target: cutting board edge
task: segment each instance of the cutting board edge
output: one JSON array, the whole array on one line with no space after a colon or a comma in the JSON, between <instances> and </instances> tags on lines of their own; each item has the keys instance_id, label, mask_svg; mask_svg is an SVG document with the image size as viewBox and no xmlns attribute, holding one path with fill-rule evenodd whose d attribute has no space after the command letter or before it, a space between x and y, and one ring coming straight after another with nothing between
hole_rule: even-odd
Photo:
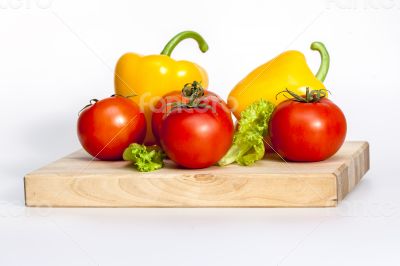
<instances>
[{"instance_id":1,"label":"cutting board edge","mask_svg":"<svg viewBox=\"0 0 400 266\"><path fill-rule=\"evenodd\" d=\"M27 175L24 179L25 191L25 205L28 207L84 207L127 208L131 207L140 208L204 208L208 207L221 208L233 208L237 207L254 208L272 208L285 207L289 208L312 207L333 207L337 206L337 180L335 175L330 173L327 173L310 176L304 179L289 176L284 178L276 176L265 176L261 178L243 177L236 177L239 179L246 180L253 183L253 190L255 185L260 184L260 188L244 194L243 199L228 194L222 199L214 198L210 199L202 198L196 198L196 194L187 197L170 199L166 197L155 200L150 200L152 193L146 194L138 200L128 200L129 203L124 199L114 202L108 201L103 198L96 200L83 196L79 202L69 197L59 196L63 193L77 195L76 187L79 189L86 186L75 185L75 182L80 183L92 182L97 183L94 177L82 178L76 178L71 180L67 177L63 177L56 181L56 189L52 191L54 178L50 176L43 178L30 178ZM148 181L134 181L130 178L117 178L113 180L107 178L107 186L113 187L114 182L119 183L125 179L135 185L140 186ZM216 177L215 183L224 182L224 187L229 187L237 185L237 180L233 178ZM274 190L284 189L286 193L275 195L270 192L266 194L261 193L265 187L266 182L269 184L274 184ZM183 178L167 178L169 186L174 186L182 182ZM164 178L154 178L150 181L157 187L161 185L165 185ZM50 190L37 189L38 185L40 187L47 186ZM302 197L303 201L299 199L297 203L295 195ZM96 177L101 182L105 180L101 177ZM323 184L324 190L318 189ZM305 181L308 186L303 186ZM142 187L147 189L147 184ZM123 188L119 193L124 193ZM177 191L183 192L182 188ZM154 188L151 185L149 189Z\"/></svg>"},{"instance_id":2,"label":"cutting board edge","mask_svg":"<svg viewBox=\"0 0 400 266\"><path fill-rule=\"evenodd\" d=\"M28 207L55 207L66 208L79 207L86 208L84 207L103 208L128 208L132 207L139 208L168 208L172 207L183 208L206 208L210 207L215 208L282 208L332 207L336 207L357 184L368 171L370 167L369 147L369 143L364 141L351 141L361 143L360 148L355 152L353 152L351 158L347 159L335 173L331 173L336 181L336 197L333 197L325 202L325 204L313 204L303 205L300 203L296 205L293 204L289 206L285 205L235 205L235 206L227 204L222 206L210 205L194 206L196 205L179 205L171 206L155 205L151 206L149 205L121 204L117 206L107 205L99 205L91 204L87 205L65 204L58 204L44 205L28 196L27 191L31 181L37 181L34 173L35 171L29 173L24 176L24 189L25 205ZM357 165L362 165L359 171L356 171ZM342 181L346 180L353 181L346 183ZM330 173L325 173L325 175L330 175Z\"/></svg>"},{"instance_id":3,"label":"cutting board edge","mask_svg":"<svg viewBox=\"0 0 400 266\"><path fill-rule=\"evenodd\" d=\"M356 141L362 144L358 150L352 154L351 158L350 158L343 163L334 174L336 178L337 182L337 191L338 203L344 200L344 199L357 185L369 170L370 168L370 146L369 142L365 141Z\"/></svg>"}]
</instances>

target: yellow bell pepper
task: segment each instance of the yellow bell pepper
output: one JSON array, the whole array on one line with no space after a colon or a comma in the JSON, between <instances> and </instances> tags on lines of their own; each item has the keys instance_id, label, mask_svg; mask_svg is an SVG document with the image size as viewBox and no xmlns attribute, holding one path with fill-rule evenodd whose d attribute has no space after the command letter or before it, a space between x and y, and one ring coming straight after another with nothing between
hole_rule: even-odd
<instances>
[{"instance_id":1,"label":"yellow bell pepper","mask_svg":"<svg viewBox=\"0 0 400 266\"><path fill-rule=\"evenodd\" d=\"M321 64L316 76L312 73L307 64L304 55L298 51L287 51L279 55L270 61L260 66L254 70L236 85L230 93L228 99L228 104L237 119L240 119L240 114L247 106L260 99L264 99L276 105L287 99L283 95L277 96L280 92L288 89L294 92L298 95L304 95L308 86L311 89L326 89L323 83L327 74L329 67L329 55L324 45L319 42L312 42L311 49L319 52L321 57Z\"/></svg>"},{"instance_id":2,"label":"yellow bell pepper","mask_svg":"<svg viewBox=\"0 0 400 266\"><path fill-rule=\"evenodd\" d=\"M125 53L118 61L115 70L115 93L126 97L134 95L131 99L141 107L145 114L147 122L147 134L144 142L149 145L154 144L155 140L151 128L151 113L152 109L159 99L166 94L172 91L181 90L185 84L195 81L201 82L203 87L207 89L208 83L208 77L206 72L203 68L196 64L188 61L175 61L170 56L175 47L184 39L191 38L197 41L200 49L203 53L208 50L208 46L205 40L198 33L191 31L184 31L173 37L166 45L160 55L150 55L144 56L134 53Z\"/></svg>"}]
</instances>

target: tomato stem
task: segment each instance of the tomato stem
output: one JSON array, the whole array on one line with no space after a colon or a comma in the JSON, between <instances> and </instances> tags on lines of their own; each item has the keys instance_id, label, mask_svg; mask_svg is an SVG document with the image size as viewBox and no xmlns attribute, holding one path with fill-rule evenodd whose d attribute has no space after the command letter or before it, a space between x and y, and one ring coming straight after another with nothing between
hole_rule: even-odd
<instances>
[{"instance_id":1,"label":"tomato stem","mask_svg":"<svg viewBox=\"0 0 400 266\"><path fill-rule=\"evenodd\" d=\"M201 84L201 82L193 81L193 83L189 83L185 84L182 90L182 94L183 96L188 98L192 101L193 101L200 97L204 96L204 90Z\"/></svg>"},{"instance_id":2,"label":"tomato stem","mask_svg":"<svg viewBox=\"0 0 400 266\"><path fill-rule=\"evenodd\" d=\"M88 102L90 103L88 104L81 109L78 113L78 117L82 111L98 102L98 99L92 99Z\"/></svg>"},{"instance_id":3,"label":"tomato stem","mask_svg":"<svg viewBox=\"0 0 400 266\"><path fill-rule=\"evenodd\" d=\"M202 103L201 102L202 98L204 95L204 90L201 84L201 82L193 81L194 82L185 84L183 88L181 93L183 97L188 99L188 101L170 103L168 104L172 106L171 111L176 108L206 108L210 107L209 105Z\"/></svg>"},{"instance_id":4,"label":"tomato stem","mask_svg":"<svg viewBox=\"0 0 400 266\"><path fill-rule=\"evenodd\" d=\"M307 86L306 90L306 94L303 96L301 96L288 89L285 90L280 92L276 95L276 99L280 94L284 93L288 93L291 97L292 95L294 101L305 103L312 103L319 102L322 98L326 97L327 90L323 89L317 90L310 90ZM286 98L291 99L284 94L283 94Z\"/></svg>"}]
</instances>

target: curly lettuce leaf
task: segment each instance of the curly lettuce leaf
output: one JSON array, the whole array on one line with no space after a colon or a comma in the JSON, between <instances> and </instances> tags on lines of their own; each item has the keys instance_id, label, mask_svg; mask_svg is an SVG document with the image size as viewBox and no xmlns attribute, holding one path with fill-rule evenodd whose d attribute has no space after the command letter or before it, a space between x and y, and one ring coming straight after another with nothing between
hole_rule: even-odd
<instances>
[{"instance_id":1,"label":"curly lettuce leaf","mask_svg":"<svg viewBox=\"0 0 400 266\"><path fill-rule=\"evenodd\" d=\"M164 165L163 161L165 157L165 155L161 148L157 146L146 146L135 143L129 145L125 150L123 154L123 159L127 161L132 161L139 172L147 172L156 170L162 168Z\"/></svg>"},{"instance_id":2,"label":"curly lettuce leaf","mask_svg":"<svg viewBox=\"0 0 400 266\"><path fill-rule=\"evenodd\" d=\"M241 117L238 122L238 126L233 139L233 144L227 153L217 164L223 166L234 163L246 166L250 165L263 158L265 153L265 149L263 141L263 137L267 134L269 120L275 107L273 104L265 100L261 99L247 107L244 111L241 112Z\"/></svg>"}]
</instances>

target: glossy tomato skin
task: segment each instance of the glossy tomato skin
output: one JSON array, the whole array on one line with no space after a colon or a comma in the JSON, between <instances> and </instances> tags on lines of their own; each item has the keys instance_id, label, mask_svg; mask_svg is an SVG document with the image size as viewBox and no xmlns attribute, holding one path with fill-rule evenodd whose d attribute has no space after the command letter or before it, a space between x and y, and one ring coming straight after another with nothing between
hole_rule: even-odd
<instances>
[{"instance_id":1,"label":"glossy tomato skin","mask_svg":"<svg viewBox=\"0 0 400 266\"><path fill-rule=\"evenodd\" d=\"M273 148L277 152L285 159L290 161L307 162L321 161L330 157L336 153L344 142L347 128L345 116L338 106L328 99L324 98L318 102L312 103L303 103L292 100L288 100L278 105L271 117L269 127L269 132Z\"/></svg>"},{"instance_id":2,"label":"glossy tomato skin","mask_svg":"<svg viewBox=\"0 0 400 266\"><path fill-rule=\"evenodd\" d=\"M173 91L163 96L157 103L152 113L152 117L151 121L152 131L158 144L160 144L160 134L163 117L171 111L173 103L188 103L189 99L182 96L182 91ZM215 100L221 104L228 112L230 112L226 104L219 96L212 92L208 91L204 91L203 99L210 99Z\"/></svg>"},{"instance_id":3,"label":"glossy tomato skin","mask_svg":"<svg viewBox=\"0 0 400 266\"><path fill-rule=\"evenodd\" d=\"M213 104L213 108L177 108L172 110L163 120L160 135L161 144L168 157L182 167L194 169L201 168L205 168L213 165L224 156L231 146L233 138L234 128L230 112L228 113L223 106L216 101L205 100L209 104Z\"/></svg>"},{"instance_id":4,"label":"glossy tomato skin","mask_svg":"<svg viewBox=\"0 0 400 266\"><path fill-rule=\"evenodd\" d=\"M88 153L97 158L103 160L121 160L124 149L131 143L142 143L146 134L146 122L144 114L140 110L136 103L124 97L116 96L101 100L84 109L80 114L77 125L77 131L79 140L82 146Z\"/></svg>"},{"instance_id":5,"label":"glossy tomato skin","mask_svg":"<svg viewBox=\"0 0 400 266\"><path fill-rule=\"evenodd\" d=\"M158 144L160 144L160 133L162 122L164 115L168 113L172 108L171 104L176 103L183 102L187 102L187 98L186 100L182 95L181 91L174 91L165 95L159 100L155 106L154 110L152 112L152 116L151 121L152 125L152 131L155 138Z\"/></svg>"}]
</instances>

